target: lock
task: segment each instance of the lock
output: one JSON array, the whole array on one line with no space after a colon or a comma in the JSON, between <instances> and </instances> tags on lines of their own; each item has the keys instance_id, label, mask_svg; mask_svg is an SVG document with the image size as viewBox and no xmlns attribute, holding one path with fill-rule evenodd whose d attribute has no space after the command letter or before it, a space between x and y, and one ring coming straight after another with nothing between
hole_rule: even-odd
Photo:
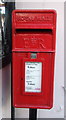
<instances>
[{"instance_id":1,"label":"lock","mask_svg":"<svg viewBox=\"0 0 66 120\"><path fill-rule=\"evenodd\" d=\"M37 58L37 53L31 53L31 60L32 58L35 59Z\"/></svg>"},{"instance_id":2,"label":"lock","mask_svg":"<svg viewBox=\"0 0 66 120\"><path fill-rule=\"evenodd\" d=\"M12 16L12 44L12 69L13 91L13 106L17 108L34 108L47 109L51 109L53 106L53 97L54 91L53 93L54 86L53 88L54 78L54 67L55 53L56 35L56 11L54 10L14 10Z\"/></svg>"}]
</instances>

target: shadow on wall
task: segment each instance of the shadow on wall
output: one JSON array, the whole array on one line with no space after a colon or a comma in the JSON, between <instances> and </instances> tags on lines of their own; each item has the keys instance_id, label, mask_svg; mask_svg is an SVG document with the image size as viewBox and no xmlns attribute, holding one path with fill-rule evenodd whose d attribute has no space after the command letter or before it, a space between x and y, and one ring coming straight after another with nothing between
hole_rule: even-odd
<instances>
[{"instance_id":1,"label":"shadow on wall","mask_svg":"<svg viewBox=\"0 0 66 120\"><path fill-rule=\"evenodd\" d=\"M9 65L7 66L2 69L2 106L4 106L8 104L8 100L10 99L10 95L11 87L10 88L11 84L11 65Z\"/></svg>"}]
</instances>

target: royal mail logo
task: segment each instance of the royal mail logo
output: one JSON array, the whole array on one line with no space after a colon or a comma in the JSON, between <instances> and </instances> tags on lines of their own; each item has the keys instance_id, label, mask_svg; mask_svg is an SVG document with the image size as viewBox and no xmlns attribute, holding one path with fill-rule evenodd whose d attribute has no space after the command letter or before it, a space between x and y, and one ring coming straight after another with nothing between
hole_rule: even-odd
<instances>
[{"instance_id":1,"label":"royal mail logo","mask_svg":"<svg viewBox=\"0 0 66 120\"><path fill-rule=\"evenodd\" d=\"M39 16L35 15L31 16L19 14L16 14L16 21L19 22L38 22L51 21L53 20L53 15L44 15L40 16L39 14Z\"/></svg>"}]
</instances>

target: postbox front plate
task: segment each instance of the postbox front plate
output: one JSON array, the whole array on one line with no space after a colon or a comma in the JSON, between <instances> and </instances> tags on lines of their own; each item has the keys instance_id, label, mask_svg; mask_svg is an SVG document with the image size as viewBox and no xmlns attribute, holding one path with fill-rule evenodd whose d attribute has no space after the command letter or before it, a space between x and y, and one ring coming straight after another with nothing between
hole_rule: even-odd
<instances>
[{"instance_id":1,"label":"postbox front plate","mask_svg":"<svg viewBox=\"0 0 66 120\"><path fill-rule=\"evenodd\" d=\"M48 109L46 108L50 109L52 107L53 101L53 76L54 60L54 53L51 54L47 53L37 53L37 59L30 59L31 53L13 53L13 80L14 78L13 85L13 102L14 100L13 104L15 107L19 107L32 108L30 107L35 108L43 108Z\"/></svg>"}]
</instances>

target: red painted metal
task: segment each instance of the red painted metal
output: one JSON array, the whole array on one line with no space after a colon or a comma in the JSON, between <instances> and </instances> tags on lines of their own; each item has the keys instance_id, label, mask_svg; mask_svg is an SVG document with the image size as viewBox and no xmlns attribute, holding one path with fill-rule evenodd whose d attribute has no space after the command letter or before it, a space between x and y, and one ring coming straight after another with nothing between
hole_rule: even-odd
<instances>
[{"instance_id":1,"label":"red painted metal","mask_svg":"<svg viewBox=\"0 0 66 120\"><path fill-rule=\"evenodd\" d=\"M15 10L13 11L12 20L12 68L13 90L13 103L14 107L21 108L36 108L47 109L51 109L53 105L53 98L54 74L54 65L55 53L56 35L56 11L54 10ZM41 88L41 92L37 93L38 92L25 92L25 62L41 62L42 64ZM36 53L37 57L35 58L31 58L31 54L33 53Z\"/></svg>"}]
</instances>

